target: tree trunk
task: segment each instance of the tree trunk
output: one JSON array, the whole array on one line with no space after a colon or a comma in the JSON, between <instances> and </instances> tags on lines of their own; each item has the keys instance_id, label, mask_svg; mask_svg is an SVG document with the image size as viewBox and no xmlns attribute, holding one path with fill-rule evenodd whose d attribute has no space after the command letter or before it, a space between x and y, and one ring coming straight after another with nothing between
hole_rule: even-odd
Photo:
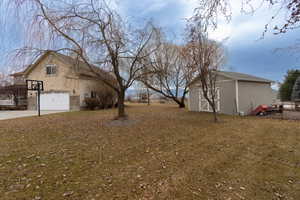
<instances>
[{"instance_id":1,"label":"tree trunk","mask_svg":"<svg viewBox=\"0 0 300 200\"><path fill-rule=\"evenodd\" d=\"M180 102L179 104L179 108L185 108L185 103L184 102Z\"/></svg>"},{"instance_id":2,"label":"tree trunk","mask_svg":"<svg viewBox=\"0 0 300 200\"><path fill-rule=\"evenodd\" d=\"M179 104L179 108L185 108L185 95L183 95L183 96L178 104Z\"/></svg>"},{"instance_id":3,"label":"tree trunk","mask_svg":"<svg viewBox=\"0 0 300 200\"><path fill-rule=\"evenodd\" d=\"M121 90L118 95L118 119L124 119L126 118L125 109L125 103L124 105L125 97L125 90Z\"/></svg>"},{"instance_id":4,"label":"tree trunk","mask_svg":"<svg viewBox=\"0 0 300 200\"><path fill-rule=\"evenodd\" d=\"M147 88L147 101L148 107L150 104L150 95L149 88Z\"/></svg>"},{"instance_id":5,"label":"tree trunk","mask_svg":"<svg viewBox=\"0 0 300 200\"><path fill-rule=\"evenodd\" d=\"M172 97L172 100L178 104L179 108L185 108L185 105L184 100L181 99L180 101L178 98L174 97Z\"/></svg>"},{"instance_id":6,"label":"tree trunk","mask_svg":"<svg viewBox=\"0 0 300 200\"><path fill-rule=\"evenodd\" d=\"M215 106L215 103L213 103L213 106L211 106L213 110L214 120L215 123L219 122L218 121L217 114Z\"/></svg>"},{"instance_id":7,"label":"tree trunk","mask_svg":"<svg viewBox=\"0 0 300 200\"><path fill-rule=\"evenodd\" d=\"M213 109L214 121L215 123L218 122L217 113L215 109Z\"/></svg>"},{"instance_id":8,"label":"tree trunk","mask_svg":"<svg viewBox=\"0 0 300 200\"><path fill-rule=\"evenodd\" d=\"M15 104L15 106L18 106L18 99L17 95L14 95L13 98L13 100Z\"/></svg>"}]
</instances>

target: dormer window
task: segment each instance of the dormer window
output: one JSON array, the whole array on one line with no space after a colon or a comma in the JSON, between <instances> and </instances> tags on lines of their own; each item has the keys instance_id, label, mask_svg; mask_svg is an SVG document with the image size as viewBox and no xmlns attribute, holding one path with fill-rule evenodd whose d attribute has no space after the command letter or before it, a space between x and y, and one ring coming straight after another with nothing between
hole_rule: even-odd
<instances>
[{"instance_id":1,"label":"dormer window","mask_svg":"<svg viewBox=\"0 0 300 200\"><path fill-rule=\"evenodd\" d=\"M46 64L46 74L49 75L55 75L57 71L57 66L52 64L48 64L47 66Z\"/></svg>"}]
</instances>

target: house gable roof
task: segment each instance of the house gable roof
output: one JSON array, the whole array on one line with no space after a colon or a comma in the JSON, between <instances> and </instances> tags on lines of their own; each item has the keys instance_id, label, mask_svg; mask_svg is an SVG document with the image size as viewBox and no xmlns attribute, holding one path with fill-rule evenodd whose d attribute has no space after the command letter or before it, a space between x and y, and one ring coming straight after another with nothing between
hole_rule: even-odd
<instances>
[{"instance_id":1,"label":"house gable roof","mask_svg":"<svg viewBox=\"0 0 300 200\"><path fill-rule=\"evenodd\" d=\"M87 76L91 77L95 77L97 76L94 72L101 74L107 78L114 79L114 77L108 72L96 66L92 65L92 69L84 62L75 58L59 53L52 51L47 51L37 59L34 63L34 64L28 66L24 71L11 74L11 76L19 76L23 75L26 76L43 60L48 56L51 54L58 58L59 59L63 62L68 64L72 66L76 66L75 74L76 73L79 75Z\"/></svg>"}]
</instances>

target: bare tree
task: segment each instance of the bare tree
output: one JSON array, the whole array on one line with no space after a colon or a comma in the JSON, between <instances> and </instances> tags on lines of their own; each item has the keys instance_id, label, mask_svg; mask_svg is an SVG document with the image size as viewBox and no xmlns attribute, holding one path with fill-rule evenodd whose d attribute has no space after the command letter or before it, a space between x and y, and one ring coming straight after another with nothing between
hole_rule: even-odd
<instances>
[{"instance_id":1,"label":"bare tree","mask_svg":"<svg viewBox=\"0 0 300 200\"><path fill-rule=\"evenodd\" d=\"M156 43L157 47L157 51L152 55L144 62L144 72L147 76L147 78L141 80L147 87L156 92L159 93L165 97L170 99L177 103L180 108L185 108L185 99L188 92L188 88L192 80L192 79L196 77L194 68L187 62L184 56L184 47L176 45L164 39L161 35L155 39L159 40Z\"/></svg>"},{"instance_id":2,"label":"bare tree","mask_svg":"<svg viewBox=\"0 0 300 200\"><path fill-rule=\"evenodd\" d=\"M28 35L27 46L21 49L21 52L44 52L45 50L71 52L77 55L77 58L87 64L92 72L105 84L114 90L118 96L118 118L126 118L124 103L125 97L125 92L139 76L141 68L140 61L145 58L152 49L147 47L153 33L151 24L147 24L141 29L137 29L125 22L119 14L114 10L103 0L62 1L58 0L46 1L48 0L13 0L15 6L20 13L24 13L24 9L29 8L25 16L29 16ZM112 73L114 80L107 74L99 73L95 66ZM42 48L40 44L43 44Z\"/></svg>"},{"instance_id":3,"label":"bare tree","mask_svg":"<svg viewBox=\"0 0 300 200\"><path fill-rule=\"evenodd\" d=\"M5 86L12 85L13 82L12 79L8 74L9 73L1 72L0 73L0 86Z\"/></svg>"},{"instance_id":4,"label":"bare tree","mask_svg":"<svg viewBox=\"0 0 300 200\"><path fill-rule=\"evenodd\" d=\"M224 62L224 57L223 50L221 47L221 45L216 42L208 39L207 30L204 26L198 23L190 23L187 29L188 38L188 42L185 53L186 52L185 56L188 60L190 65L198 71L198 77L194 80L199 80L201 89L202 95L207 101L209 105L212 109L214 116L214 121L216 122L218 121L217 114L217 79L217 75L222 63Z\"/></svg>"},{"instance_id":5,"label":"bare tree","mask_svg":"<svg viewBox=\"0 0 300 200\"><path fill-rule=\"evenodd\" d=\"M274 32L274 34L286 33L289 30L299 28L300 18L300 0L260 0L260 5L266 3L270 5L275 8L274 14L270 20L271 22L265 25L264 35L269 29L270 23L275 20L279 15L284 14L285 18L285 22L279 26L279 24L275 25L271 28ZM199 21L203 23L209 24L215 28L218 23L218 18L221 16L225 17L229 22L231 18L231 0L198 0L198 5L195 9L195 13L193 17L194 20ZM244 13L254 13L260 6L256 9L254 5L258 1L250 0L242 0L241 5L241 11Z\"/></svg>"}]
</instances>

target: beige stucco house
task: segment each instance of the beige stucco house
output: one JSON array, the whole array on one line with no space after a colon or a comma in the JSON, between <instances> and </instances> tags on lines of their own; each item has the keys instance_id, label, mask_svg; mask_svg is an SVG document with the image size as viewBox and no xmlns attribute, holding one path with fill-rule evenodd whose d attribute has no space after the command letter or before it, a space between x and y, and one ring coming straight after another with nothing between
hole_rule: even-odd
<instances>
[{"instance_id":1,"label":"beige stucco house","mask_svg":"<svg viewBox=\"0 0 300 200\"><path fill-rule=\"evenodd\" d=\"M93 96L107 90L112 90L101 81L97 77L84 62L69 56L62 54L48 51L37 59L35 63L29 66L22 72L16 73L12 75L14 78L15 82L18 82L30 79L31 80L38 80L43 81L44 90L41 94L41 110L78 110L85 106L85 98ZM28 110L35 110L37 107L37 95L35 91L28 91ZM96 67L93 67L94 70L113 80L113 76L110 74Z\"/></svg>"},{"instance_id":2,"label":"beige stucco house","mask_svg":"<svg viewBox=\"0 0 300 200\"><path fill-rule=\"evenodd\" d=\"M271 85L273 81L251 75L233 72L218 71L216 84L217 90L217 109L219 113L234 115L235 114L247 115L254 109L258 106L262 104L270 105L275 102L276 98L272 89ZM201 90L200 80L195 79L194 83L190 86L189 99L189 111L202 111L211 112L212 110L209 105L207 101L203 96Z\"/></svg>"}]
</instances>

